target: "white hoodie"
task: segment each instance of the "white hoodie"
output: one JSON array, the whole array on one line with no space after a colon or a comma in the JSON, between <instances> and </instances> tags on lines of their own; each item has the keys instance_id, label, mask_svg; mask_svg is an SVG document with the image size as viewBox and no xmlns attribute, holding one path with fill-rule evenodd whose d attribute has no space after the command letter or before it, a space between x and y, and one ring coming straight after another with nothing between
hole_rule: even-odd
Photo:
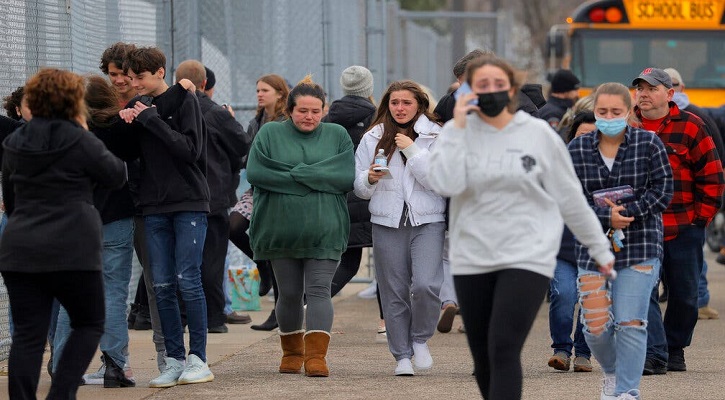
<instances>
[{"instance_id":1,"label":"white hoodie","mask_svg":"<svg viewBox=\"0 0 725 400\"><path fill-rule=\"evenodd\" d=\"M418 138L402 152L407 157L407 164L402 163L401 151L396 150L388 163L392 179L380 179L375 185L368 182L368 171L374 159L376 146L383 134L383 124L378 124L364 134L356 152L356 178L354 184L354 193L362 199L370 199L369 208L372 223L394 228L399 228L405 201L408 206L408 217L411 224L415 226L433 222L441 222L445 220L445 201L441 196L432 191L427 178L430 149L442 128L424 115L420 115L413 128L419 134Z\"/></svg>"},{"instance_id":2,"label":"white hoodie","mask_svg":"<svg viewBox=\"0 0 725 400\"><path fill-rule=\"evenodd\" d=\"M579 241L589 247L589 253L601 266L613 260L609 241L603 233L601 225L586 200L564 143L546 122L519 111L501 131L485 123L476 113L468 115L465 129L455 128L453 119L447 123L430 157L428 178L431 187L441 195L451 197L449 230L451 271L455 275L480 274L508 268L524 269L552 278L563 229L564 221Z\"/></svg>"}]
</instances>

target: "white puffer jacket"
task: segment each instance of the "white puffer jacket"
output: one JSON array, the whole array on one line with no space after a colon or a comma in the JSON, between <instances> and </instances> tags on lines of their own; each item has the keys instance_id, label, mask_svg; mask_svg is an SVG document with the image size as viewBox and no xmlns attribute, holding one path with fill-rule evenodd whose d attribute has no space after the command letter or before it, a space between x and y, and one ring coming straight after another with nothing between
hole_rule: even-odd
<instances>
[{"instance_id":1,"label":"white puffer jacket","mask_svg":"<svg viewBox=\"0 0 725 400\"><path fill-rule=\"evenodd\" d=\"M356 153L356 177L354 185L355 194L362 199L370 199L369 207L372 223L398 229L404 207L407 203L409 221L414 226L435 222L445 221L445 200L439 195L433 192L427 179L428 165L431 147L443 128L428 119L425 115L421 115L416 122L413 129L419 135L412 145L402 151L408 161L404 165L400 150L396 150L388 163L392 179L380 179L377 184L368 183L368 170L374 159L376 147L383 133L383 124L378 124L364 134Z\"/></svg>"}]
</instances>

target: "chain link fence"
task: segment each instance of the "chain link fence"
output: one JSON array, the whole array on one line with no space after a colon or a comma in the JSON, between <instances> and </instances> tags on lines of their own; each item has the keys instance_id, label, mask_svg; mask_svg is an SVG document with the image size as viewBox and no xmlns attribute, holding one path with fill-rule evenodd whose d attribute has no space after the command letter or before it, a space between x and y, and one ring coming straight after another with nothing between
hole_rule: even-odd
<instances>
[{"instance_id":1,"label":"chain link fence","mask_svg":"<svg viewBox=\"0 0 725 400\"><path fill-rule=\"evenodd\" d=\"M476 47L492 48L504 56L505 33L502 15L475 13L466 15L407 13L400 10L396 1L388 0L6 0L0 0L0 94L4 97L20 86L41 67L48 66L68 69L80 74L99 73L100 56L107 47L118 41L157 46L167 55L167 78L171 83L175 66L185 59L198 59L215 72L216 82L214 100L234 106L238 120L246 127L256 108L256 80L264 74L275 73L285 77L292 86L308 74L325 88L331 101L343 96L338 80L342 70L351 65L364 65L370 69L375 79L374 97L379 99L389 82L404 78L413 79L429 87L437 98L442 96L454 78L451 71L454 60ZM0 360L7 358L9 348L8 301L4 286L0 283Z\"/></svg>"}]
</instances>

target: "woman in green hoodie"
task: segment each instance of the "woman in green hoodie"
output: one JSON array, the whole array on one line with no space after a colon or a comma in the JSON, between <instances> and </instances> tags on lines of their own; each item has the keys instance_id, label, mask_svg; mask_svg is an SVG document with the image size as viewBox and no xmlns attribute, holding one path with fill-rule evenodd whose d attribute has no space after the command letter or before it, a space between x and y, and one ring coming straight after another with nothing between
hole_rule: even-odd
<instances>
[{"instance_id":1,"label":"woman in green hoodie","mask_svg":"<svg viewBox=\"0 0 725 400\"><path fill-rule=\"evenodd\" d=\"M254 206L250 227L250 239L255 258L271 260L273 271L278 283L279 297L276 307L283 355L279 371L283 373L299 373L303 365L307 376L329 376L325 358L330 338L333 314L330 292L331 282L342 253L346 248L349 232L349 217L345 194L352 190L355 171L353 144L345 129L339 125L321 122L326 93L307 76L290 93L286 109L291 118L283 122L267 122L258 133L249 154L247 168L248 180L254 188ZM306 334L303 328L303 295L306 295Z\"/></svg>"}]
</instances>

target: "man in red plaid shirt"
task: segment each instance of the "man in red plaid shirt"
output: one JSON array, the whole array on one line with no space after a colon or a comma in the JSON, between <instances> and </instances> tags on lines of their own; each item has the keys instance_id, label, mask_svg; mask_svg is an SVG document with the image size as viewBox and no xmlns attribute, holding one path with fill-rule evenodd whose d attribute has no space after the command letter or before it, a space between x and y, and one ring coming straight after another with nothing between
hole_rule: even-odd
<instances>
[{"instance_id":1,"label":"man in red plaid shirt","mask_svg":"<svg viewBox=\"0 0 725 400\"><path fill-rule=\"evenodd\" d=\"M669 297L664 323L658 301L658 285L653 288L649 307L647 331L648 339L647 354L643 375L664 374L668 371L686 371L683 349L690 344L698 316L698 284L703 262L703 250L705 227L713 218L721 206L724 184L722 166L713 141L707 132L701 119L690 113L679 109L672 99L674 91L670 76L661 69L647 68L631 83L635 88L635 113L640 118L645 129L655 131L666 147L673 174L674 196L667 210L663 212L664 234L664 256L661 272L668 285Z\"/></svg>"}]
</instances>

